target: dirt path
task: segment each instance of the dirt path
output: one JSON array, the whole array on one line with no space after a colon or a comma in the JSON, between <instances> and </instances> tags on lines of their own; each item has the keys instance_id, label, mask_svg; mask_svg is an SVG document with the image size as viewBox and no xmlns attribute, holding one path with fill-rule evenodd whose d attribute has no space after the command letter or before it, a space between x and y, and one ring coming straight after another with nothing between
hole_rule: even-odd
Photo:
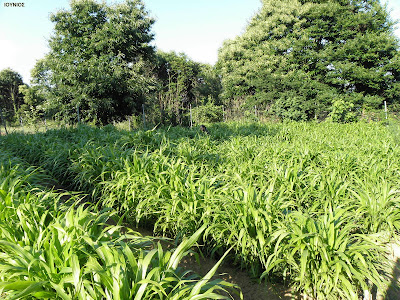
<instances>
[{"instance_id":1,"label":"dirt path","mask_svg":"<svg viewBox=\"0 0 400 300\"><path fill-rule=\"evenodd\" d=\"M278 300L301 299L301 297L292 294L290 288L278 284L265 286L257 283L251 279L248 273L228 264L222 264L218 269L217 274L220 274L216 277L240 286L243 294L244 300ZM378 293L378 295L374 294L369 298L363 298L366 300L400 300L400 292L399 288L400 284L400 240L399 242L390 244L392 267L391 281L384 297ZM188 270L191 270L202 276L206 275L209 270L217 263L217 260L205 257L206 258L200 258L200 265L193 255L184 258L180 265L182 267ZM145 236L155 236L151 230L140 228L131 228ZM235 296L235 300L240 298Z\"/></svg>"},{"instance_id":2,"label":"dirt path","mask_svg":"<svg viewBox=\"0 0 400 300\"><path fill-rule=\"evenodd\" d=\"M265 285L259 284L250 278L249 274L245 271L241 270L234 266L232 266L227 263L223 263L219 268L215 277L237 285L241 288L244 300L277 300L300 299L300 297L292 294L290 288L277 284L271 284ZM400 283L400 242L390 244L391 248L393 268L391 276L391 282L386 293L386 297L373 295L365 300L400 300L400 292L398 287ZM205 257L200 257L200 264L195 258L193 254L184 258L180 264L180 267L194 272L202 276L206 275L209 270L217 263L217 260ZM138 232L144 236L149 236L156 237L151 230L143 228L138 228L123 224ZM51 186L56 190L64 192L67 190L62 187L54 184ZM167 242L162 245L169 248ZM67 200L68 196L64 196L63 200ZM110 219L110 224L114 223ZM240 298L235 296L235 300Z\"/></svg>"},{"instance_id":3,"label":"dirt path","mask_svg":"<svg viewBox=\"0 0 400 300\"><path fill-rule=\"evenodd\" d=\"M275 300L296 299L291 293L289 288L277 284L265 286L257 283L255 280L252 280L247 272L239 269L224 262L218 269L216 278L222 279L226 281L240 286L243 294L243 299L248 300ZM191 270L201 276L205 276L208 272L217 262L217 260L206 257L199 257L200 264L196 259L194 255L187 255L181 262L179 266L187 270ZM144 236L154 236L153 232L147 229L130 227ZM239 296L233 295L235 300L240 299Z\"/></svg>"},{"instance_id":4,"label":"dirt path","mask_svg":"<svg viewBox=\"0 0 400 300\"><path fill-rule=\"evenodd\" d=\"M249 277L248 273L237 268L223 263L218 269L218 275L217 277L231 283L237 284L241 289L245 300L259 300L266 299L270 300L287 299L293 299L289 289L279 285L271 285L265 286L257 283ZM204 276L217 262L216 260L208 258L200 258L200 264L198 264L194 257L186 257L180 265L186 269L192 270L198 274ZM239 297L235 297L235 299L240 299Z\"/></svg>"},{"instance_id":5,"label":"dirt path","mask_svg":"<svg viewBox=\"0 0 400 300\"><path fill-rule=\"evenodd\" d=\"M393 264L392 269L391 280L390 284L388 288L386 297L384 299L387 300L400 300L400 289L399 291L400 283L400 243L399 241L396 243L392 243L390 247L392 249L390 249L392 253L392 257L391 259ZM382 300L384 298L382 296L381 298Z\"/></svg>"}]
</instances>

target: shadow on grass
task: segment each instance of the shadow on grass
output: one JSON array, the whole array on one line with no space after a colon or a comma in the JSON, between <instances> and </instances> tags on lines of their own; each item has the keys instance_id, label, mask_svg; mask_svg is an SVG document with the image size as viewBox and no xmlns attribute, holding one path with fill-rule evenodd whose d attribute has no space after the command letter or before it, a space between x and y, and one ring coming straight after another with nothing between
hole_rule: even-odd
<instances>
[{"instance_id":1,"label":"shadow on grass","mask_svg":"<svg viewBox=\"0 0 400 300\"><path fill-rule=\"evenodd\" d=\"M396 261L395 261L393 270L392 272L391 281L388 288L386 292L386 297L383 299L388 300L400 300L400 288L399 284L400 280L400 258L397 257Z\"/></svg>"},{"instance_id":2,"label":"shadow on grass","mask_svg":"<svg viewBox=\"0 0 400 300\"><path fill-rule=\"evenodd\" d=\"M236 123L231 124L223 123L216 123L209 126L210 139L223 140L227 140L234 137L238 137L253 136L262 137L267 136L274 137L280 133L283 124L277 124L269 123L271 124L251 123L238 124ZM194 130L200 130L195 127Z\"/></svg>"}]
</instances>

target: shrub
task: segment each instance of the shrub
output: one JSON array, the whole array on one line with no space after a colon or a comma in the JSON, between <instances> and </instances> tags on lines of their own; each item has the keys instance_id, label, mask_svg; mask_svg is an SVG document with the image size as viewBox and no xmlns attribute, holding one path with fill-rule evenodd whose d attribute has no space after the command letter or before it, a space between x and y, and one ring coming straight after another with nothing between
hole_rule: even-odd
<instances>
[{"instance_id":1,"label":"shrub","mask_svg":"<svg viewBox=\"0 0 400 300\"><path fill-rule=\"evenodd\" d=\"M193 121L198 124L203 123L207 123L218 122L223 121L223 110L222 106L218 106L214 104L210 101L208 101L207 104L193 108L192 111L193 117Z\"/></svg>"},{"instance_id":2,"label":"shrub","mask_svg":"<svg viewBox=\"0 0 400 300\"><path fill-rule=\"evenodd\" d=\"M356 113L351 110L355 107L353 103L346 102L341 99L339 99L333 102L332 109L330 116L334 122L345 123L353 122L356 121Z\"/></svg>"}]
</instances>

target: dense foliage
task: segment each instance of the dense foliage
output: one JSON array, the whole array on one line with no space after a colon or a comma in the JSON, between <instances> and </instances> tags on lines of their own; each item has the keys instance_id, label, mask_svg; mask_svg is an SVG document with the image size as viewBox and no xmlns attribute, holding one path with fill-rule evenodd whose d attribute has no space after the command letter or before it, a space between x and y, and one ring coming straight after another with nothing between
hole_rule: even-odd
<instances>
[{"instance_id":1,"label":"dense foliage","mask_svg":"<svg viewBox=\"0 0 400 300\"><path fill-rule=\"evenodd\" d=\"M19 86L23 84L22 78L20 74L10 69L3 69L0 73L0 110L1 118L12 120L17 114L17 112L23 102L21 95L19 91Z\"/></svg>"},{"instance_id":2,"label":"dense foliage","mask_svg":"<svg viewBox=\"0 0 400 300\"><path fill-rule=\"evenodd\" d=\"M200 124L205 123L220 122L224 120L224 113L223 108L224 107L215 105L212 101L208 101L206 104L199 106L195 107L192 112L193 120L195 123Z\"/></svg>"},{"instance_id":3,"label":"dense foliage","mask_svg":"<svg viewBox=\"0 0 400 300\"><path fill-rule=\"evenodd\" d=\"M127 0L120 4L108 5L90 0L83 1L71 1L71 10L61 10L52 15L51 19L55 25L54 32L49 43L51 51L40 64L41 70L36 72L43 84L51 88L50 98L63 118L75 117L78 106L84 119L101 123L108 123L112 120L140 111L149 87L150 78L146 74L144 63L153 54L153 49L149 44L152 40L151 26L154 21L148 15L141 0Z\"/></svg>"},{"instance_id":4,"label":"dense foliage","mask_svg":"<svg viewBox=\"0 0 400 300\"><path fill-rule=\"evenodd\" d=\"M202 278L179 267L179 263L199 237L204 227L173 250L164 250L160 243L131 230L117 225L110 225L115 217L115 211L108 209L98 211L90 204L81 202L82 196L45 190L43 184L49 185L54 180L39 170L28 165L23 161L2 149L0 154L0 296L5 299L138 299L229 299L225 290L236 286L219 280L210 280L221 261Z\"/></svg>"},{"instance_id":5,"label":"dense foliage","mask_svg":"<svg viewBox=\"0 0 400 300\"><path fill-rule=\"evenodd\" d=\"M195 62L182 53L178 54L171 52L167 53L160 51L155 54L154 69L154 75L156 80L157 92L152 96L156 99L149 101L147 107L149 107L155 123L178 125L189 125L189 115L190 107L199 106L210 101L218 101L221 88L219 79L213 67L209 65Z\"/></svg>"},{"instance_id":6,"label":"dense foliage","mask_svg":"<svg viewBox=\"0 0 400 300\"><path fill-rule=\"evenodd\" d=\"M2 71L0 77L0 91L3 113L8 120L14 120L17 115L32 123L39 117L53 118L75 124L79 119L104 125L133 115L140 116L145 106L147 120L154 124L189 125L189 108L200 107L197 112L205 112L208 105L224 106L228 119L273 116L282 119L303 120L331 118L339 122L352 122L369 111L381 109L385 101L393 110L400 105L400 66L399 43L393 32L393 24L386 9L378 0L336 1L263 1L262 7L251 20L242 35L225 42L219 53L219 59L215 67L194 62L184 54L156 52L150 44L153 38L151 27L154 21L149 15L141 0L127 0L120 4L110 5L93 0L71 1L71 8L54 13L51 18L55 25L49 44L51 52L38 62L32 72L32 86L17 90L22 81L20 75L8 69ZM220 120L220 118L204 117L196 120Z\"/></svg>"},{"instance_id":7,"label":"dense foliage","mask_svg":"<svg viewBox=\"0 0 400 300\"><path fill-rule=\"evenodd\" d=\"M227 250L232 249L229 259L261 279L289 283L293 290L313 299L358 299L364 291L379 290L385 292L390 274L388 245L398 238L400 223L399 127L394 123L348 124L369 110L380 109L385 101L393 107L400 104L400 66L399 41L394 37L392 20L378 0L265 0L261 9L252 19L242 35L223 44L216 67L195 62L182 53L155 51L151 45L153 20L140 0L126 0L122 3L110 5L92 0L72 0L70 10L62 10L50 16L56 27L50 41L50 53L34 66L32 86L24 85L19 74L9 69L0 72L0 117L16 121L16 116L35 124L42 118L52 117L72 123L81 120L105 125L132 115L160 126L157 130L121 131L110 125L100 128L88 126L48 131L42 134L12 134L0 139L0 295L15 299L23 297L77 299L226 299L224 289L233 287L224 281L209 281L217 266L202 279L178 268L178 262L198 238L202 239L209 254L224 258ZM300 121L329 117L333 122L291 123L221 123L208 126L208 133L166 125L188 125L190 117L196 124L222 121L240 110L247 110L245 117L257 119L263 111L280 118ZM174 251L166 251L160 245L129 230L106 224L118 214L123 215L131 225L153 226L155 232L179 239L189 237ZM67 196L43 188L40 183L55 180L72 189L83 191L94 206L71 194ZM40 165L45 171L35 169L30 165Z\"/></svg>"},{"instance_id":8,"label":"dense foliage","mask_svg":"<svg viewBox=\"0 0 400 300\"><path fill-rule=\"evenodd\" d=\"M284 280L297 290L317 299L357 299L363 290L371 290L375 284L382 293L389 275L387 245L400 231L400 207L398 163L400 156L397 131L376 123L340 124L326 122L321 124L308 123L258 124L217 124L209 126L209 135L204 135L194 130L179 128L133 132L119 131L110 126L99 129L87 127L49 131L43 134L31 135L14 134L1 138L0 148L7 149L33 163L41 165L66 185L88 192L102 207L113 207L133 223L153 225L155 231L174 236L190 235L200 228L206 226L203 238L210 252L222 255L225 249L233 248L232 260L250 270L254 275L270 280Z\"/></svg>"},{"instance_id":9,"label":"dense foliage","mask_svg":"<svg viewBox=\"0 0 400 300\"><path fill-rule=\"evenodd\" d=\"M388 104L399 103L400 74L399 63L400 58L398 50L399 44L393 32L393 24L390 20L387 10L380 4L379 0L336 1L320 1L292 0L286 1L264 1L261 10L252 18L244 34L232 40L226 41L220 50L218 64L222 76L223 94L226 103L239 102L246 107L256 105L266 108L272 113L284 119L303 120L324 117L330 112L333 102L337 100L354 105L354 110L361 114L361 110L381 108L385 100Z\"/></svg>"},{"instance_id":10,"label":"dense foliage","mask_svg":"<svg viewBox=\"0 0 400 300\"><path fill-rule=\"evenodd\" d=\"M1 107L10 121L17 115L32 123L39 117L52 118L75 124L78 119L104 125L134 116L136 121L145 112L147 123L167 125L189 125L191 107L203 116L193 121L221 120L215 113L224 107L225 119L233 120L239 118L259 120L264 118L302 120L330 118L338 122L352 122L361 117L368 118L386 104L392 112L400 107L400 66L399 43L393 32L393 25L386 8L379 0L311 1L306 0L264 1L262 7L251 20L243 34L225 42L220 50L217 64L212 66L195 62L183 53L155 51L151 45L153 37L151 27L154 21L149 15L141 0L127 0L119 4L110 5L93 0L71 1L71 9L55 12L51 17L55 27L49 42L51 52L38 62L32 72L32 86L17 90L23 80L10 70L3 70L0 79L0 89L3 103ZM208 117L204 113L210 107L214 109Z\"/></svg>"}]
</instances>

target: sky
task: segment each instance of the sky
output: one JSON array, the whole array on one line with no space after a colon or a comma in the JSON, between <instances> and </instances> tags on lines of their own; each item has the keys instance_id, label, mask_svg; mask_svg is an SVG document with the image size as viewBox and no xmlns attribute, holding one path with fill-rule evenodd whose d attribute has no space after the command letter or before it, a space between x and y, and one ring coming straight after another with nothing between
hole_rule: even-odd
<instances>
[{"instance_id":1,"label":"sky","mask_svg":"<svg viewBox=\"0 0 400 300\"><path fill-rule=\"evenodd\" d=\"M218 50L225 39L231 39L244 32L248 22L261 6L261 0L143 0L152 17L156 20L153 29L155 36L154 45L159 49L166 51L184 52L194 61L213 64L217 61ZM68 9L70 0L0 0L0 70L10 68L22 75L24 82L29 83L30 79L30 72L37 60L43 58L48 51L48 42L53 30L53 24L49 19L50 14L62 9ZM392 19L400 19L400 0L382 0L383 4L387 2ZM7 7L9 2L22 3L24 7ZM396 30L396 34L400 39L400 23ZM114 1L107 0L108 4Z\"/></svg>"}]
</instances>

